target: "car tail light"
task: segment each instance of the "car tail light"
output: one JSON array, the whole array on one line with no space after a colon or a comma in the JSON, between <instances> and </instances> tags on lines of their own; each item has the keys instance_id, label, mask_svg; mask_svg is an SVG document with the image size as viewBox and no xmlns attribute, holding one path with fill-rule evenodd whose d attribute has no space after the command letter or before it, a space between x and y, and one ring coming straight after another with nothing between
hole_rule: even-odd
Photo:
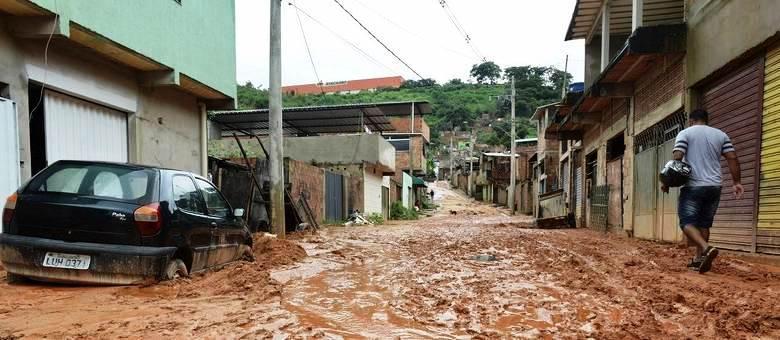
<instances>
[{"instance_id":1,"label":"car tail light","mask_svg":"<svg viewBox=\"0 0 780 340\"><path fill-rule=\"evenodd\" d=\"M16 206L17 200L17 195L18 194L14 193L8 197L5 204L3 211L2 217L2 221L3 225L7 226L11 223Z\"/></svg>"},{"instance_id":2,"label":"car tail light","mask_svg":"<svg viewBox=\"0 0 780 340\"><path fill-rule=\"evenodd\" d=\"M159 233L162 225L162 221L160 207L160 203L153 203L140 207L134 211L134 218L136 226L142 237L153 236Z\"/></svg>"}]
</instances>

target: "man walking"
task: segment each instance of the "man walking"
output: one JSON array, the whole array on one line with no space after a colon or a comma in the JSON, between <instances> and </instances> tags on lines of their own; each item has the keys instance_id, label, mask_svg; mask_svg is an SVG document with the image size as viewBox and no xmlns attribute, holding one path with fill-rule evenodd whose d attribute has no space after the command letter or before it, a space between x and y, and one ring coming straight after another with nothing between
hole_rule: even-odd
<instances>
[{"instance_id":1,"label":"man walking","mask_svg":"<svg viewBox=\"0 0 780 340\"><path fill-rule=\"evenodd\" d=\"M688 267L703 273L710 271L713 261L718 256L718 249L709 245L710 230L720 201L721 191L721 175L720 157L724 156L727 161L733 184L733 189L737 199L741 199L744 189L741 183L740 166L737 155L729 137L721 130L708 126L708 111L697 109L690 113L689 118L690 127L683 130L677 135L673 152L673 159L685 162L691 166L691 173L688 182L681 188L678 205L678 213L681 227L689 242L696 247L696 253ZM668 193L668 188L664 185L661 190Z\"/></svg>"}]
</instances>

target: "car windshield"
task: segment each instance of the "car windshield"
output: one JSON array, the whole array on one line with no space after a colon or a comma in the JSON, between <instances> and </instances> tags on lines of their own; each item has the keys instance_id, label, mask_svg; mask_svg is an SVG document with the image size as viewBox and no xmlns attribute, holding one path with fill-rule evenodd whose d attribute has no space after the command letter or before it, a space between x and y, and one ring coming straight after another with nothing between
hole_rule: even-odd
<instances>
[{"instance_id":1,"label":"car windshield","mask_svg":"<svg viewBox=\"0 0 780 340\"><path fill-rule=\"evenodd\" d=\"M117 165L78 163L57 163L46 169L40 176L36 176L28 188L26 192L39 192L69 194L98 197L131 202L144 203L150 201L156 178L156 171L141 168Z\"/></svg>"}]
</instances>

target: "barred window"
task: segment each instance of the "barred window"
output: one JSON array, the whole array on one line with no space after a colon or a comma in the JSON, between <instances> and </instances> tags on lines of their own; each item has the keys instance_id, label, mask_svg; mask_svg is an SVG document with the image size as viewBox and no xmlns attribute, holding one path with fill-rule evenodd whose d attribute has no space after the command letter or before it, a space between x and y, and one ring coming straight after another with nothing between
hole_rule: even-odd
<instances>
[{"instance_id":1,"label":"barred window","mask_svg":"<svg viewBox=\"0 0 780 340\"><path fill-rule=\"evenodd\" d=\"M668 117L637 135L634 137L634 152L639 153L643 151L660 145L667 141L674 139L679 132L686 128L687 124L687 115L684 111L679 111L672 114Z\"/></svg>"}]
</instances>

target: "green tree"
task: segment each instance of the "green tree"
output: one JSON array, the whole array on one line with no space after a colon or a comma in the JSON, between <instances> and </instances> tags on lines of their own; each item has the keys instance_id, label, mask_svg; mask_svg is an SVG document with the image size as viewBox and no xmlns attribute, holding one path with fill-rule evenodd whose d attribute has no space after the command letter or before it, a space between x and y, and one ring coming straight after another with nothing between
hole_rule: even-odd
<instances>
[{"instance_id":1,"label":"green tree","mask_svg":"<svg viewBox=\"0 0 780 340\"><path fill-rule=\"evenodd\" d=\"M426 79L414 80L407 80L402 83L401 88L414 88L427 87L438 86L437 82L433 79L429 78L424 78Z\"/></svg>"},{"instance_id":2,"label":"green tree","mask_svg":"<svg viewBox=\"0 0 780 340\"><path fill-rule=\"evenodd\" d=\"M268 99L268 94L267 90L254 86L251 82L247 82L243 85L238 85L237 88L238 105L239 109L268 108L269 104Z\"/></svg>"},{"instance_id":3,"label":"green tree","mask_svg":"<svg viewBox=\"0 0 780 340\"><path fill-rule=\"evenodd\" d=\"M453 87L459 87L464 85L465 84L462 80L458 78L454 78L447 82L444 86Z\"/></svg>"},{"instance_id":4,"label":"green tree","mask_svg":"<svg viewBox=\"0 0 780 340\"><path fill-rule=\"evenodd\" d=\"M495 84L497 80L501 77L501 69L498 65L491 61L487 61L480 64L475 64L472 68L470 74L476 81L480 84L487 82L491 84Z\"/></svg>"}]
</instances>

